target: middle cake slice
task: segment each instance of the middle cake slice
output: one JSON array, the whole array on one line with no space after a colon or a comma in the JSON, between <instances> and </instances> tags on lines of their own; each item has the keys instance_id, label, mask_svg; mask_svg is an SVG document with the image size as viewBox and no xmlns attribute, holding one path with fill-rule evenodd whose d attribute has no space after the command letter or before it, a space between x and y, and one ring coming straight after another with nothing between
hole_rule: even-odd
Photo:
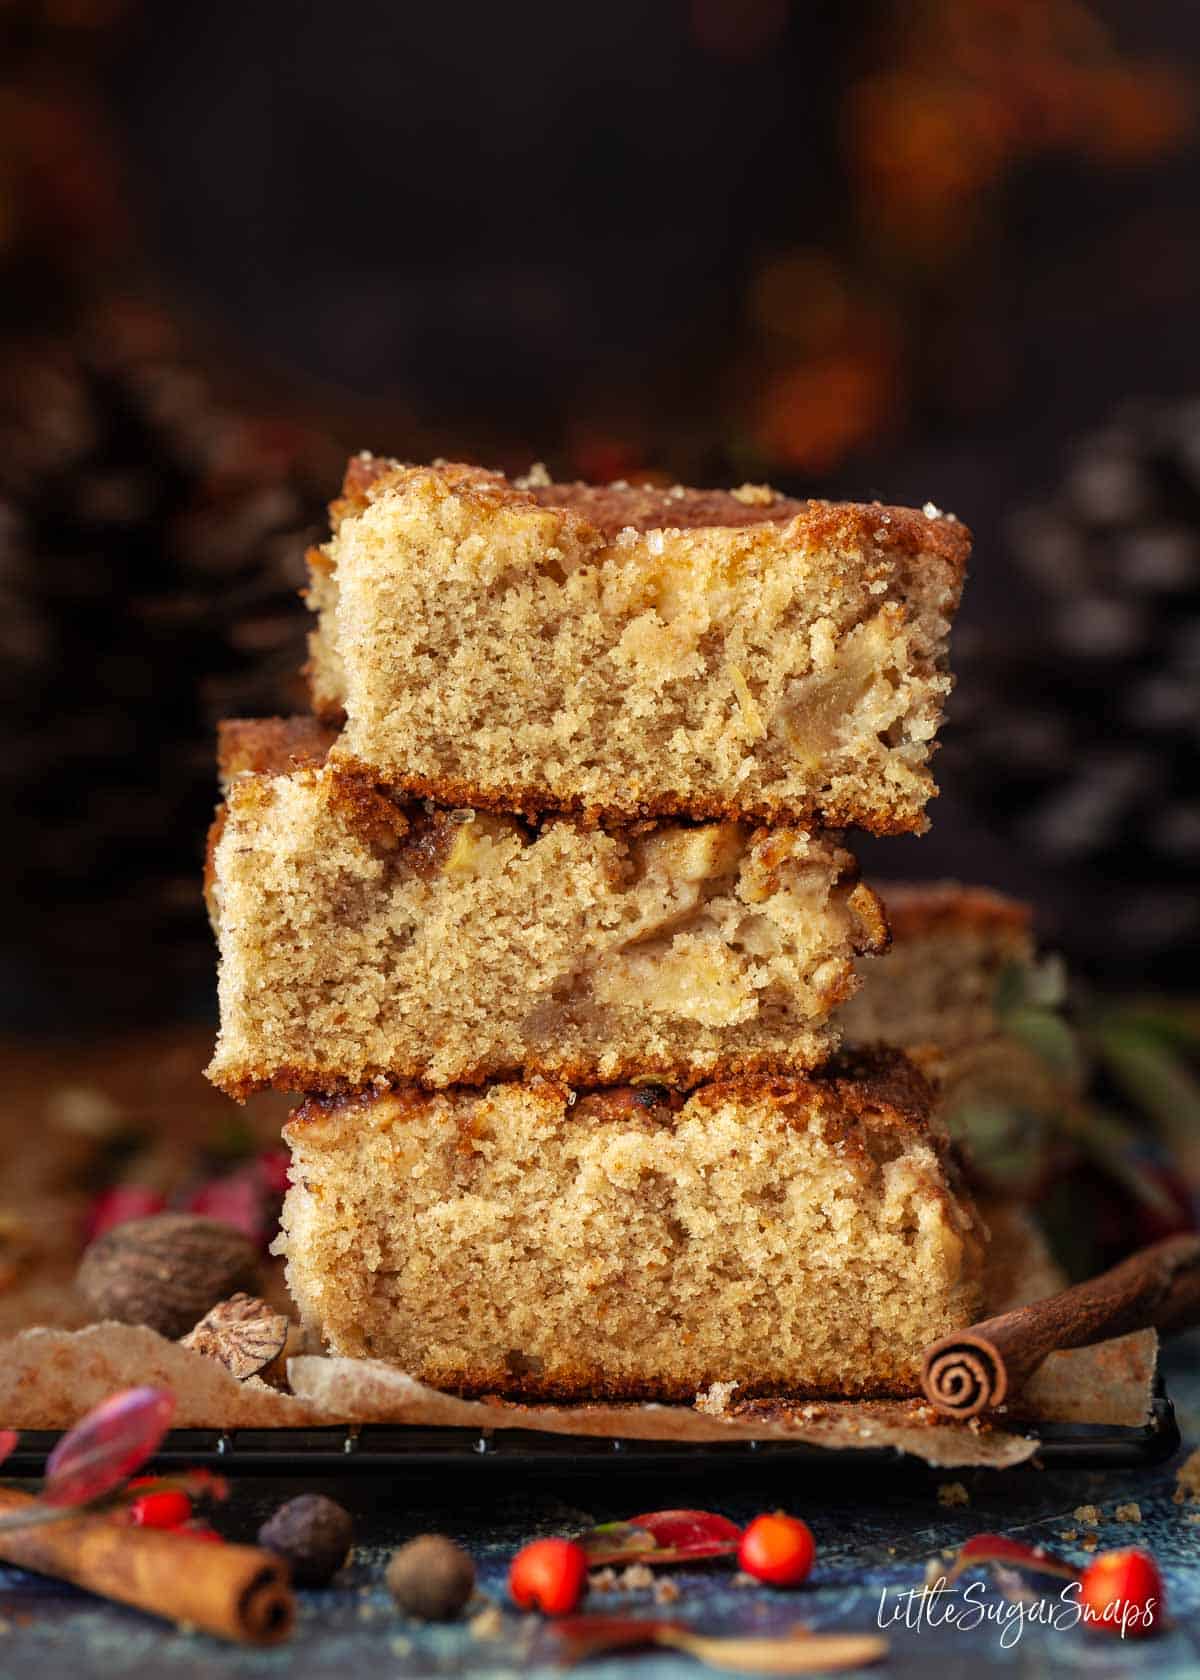
<instances>
[{"instance_id":1,"label":"middle cake slice","mask_svg":"<svg viewBox=\"0 0 1200 1680\"><path fill-rule=\"evenodd\" d=\"M520 1071L594 1083L644 1076L691 1085L710 1075L800 1071L816 1066L837 1046L828 1015L855 990L854 956L886 946L883 909L837 836L732 823L645 822L623 829L594 828L569 817L529 824L517 818L400 799L323 761L331 737L309 719L225 725L220 756L227 796L210 844L207 894L221 949L221 1031L209 1076L237 1097L262 1087L330 1092L412 1080L434 1088Z\"/></svg>"}]
</instances>

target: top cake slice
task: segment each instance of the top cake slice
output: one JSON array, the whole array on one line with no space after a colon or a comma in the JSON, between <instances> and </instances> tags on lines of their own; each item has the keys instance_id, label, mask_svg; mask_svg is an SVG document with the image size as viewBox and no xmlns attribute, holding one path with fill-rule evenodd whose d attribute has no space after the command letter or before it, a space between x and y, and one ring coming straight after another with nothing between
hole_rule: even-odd
<instances>
[{"instance_id":1,"label":"top cake slice","mask_svg":"<svg viewBox=\"0 0 1200 1680\"><path fill-rule=\"evenodd\" d=\"M948 689L947 638L962 586L970 532L951 515L869 505L793 501L754 485L730 492L552 484L539 472L520 482L459 463L416 468L363 455L351 461L327 546L311 551L309 605L319 616L309 666L315 711L346 721L335 755L395 787L454 804L520 811L577 811L609 821L662 815L861 827L878 834L922 832L935 786L928 765Z\"/></svg>"}]
</instances>

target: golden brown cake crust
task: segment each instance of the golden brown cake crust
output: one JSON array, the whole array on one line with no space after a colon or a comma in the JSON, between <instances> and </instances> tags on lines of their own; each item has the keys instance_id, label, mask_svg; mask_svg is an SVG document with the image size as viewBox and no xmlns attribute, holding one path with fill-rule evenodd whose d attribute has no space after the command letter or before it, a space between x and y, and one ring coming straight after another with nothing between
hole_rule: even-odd
<instances>
[{"instance_id":1,"label":"golden brown cake crust","mask_svg":"<svg viewBox=\"0 0 1200 1680\"><path fill-rule=\"evenodd\" d=\"M396 777L396 789L414 798L426 798L446 806L519 813L529 818L568 812L590 827L618 828L669 817L693 822L734 820L770 826L782 823L816 827L835 832L859 825L880 838L913 832L911 822L881 804L865 808L860 796L840 802L826 794L803 803L791 797L787 801L709 798L693 795L678 797L660 791L636 800L626 795L620 804L595 803L518 784L491 783L484 785L465 779L404 773ZM338 760L340 766L363 781L378 780L375 771L343 750ZM339 714L328 713L325 721Z\"/></svg>"},{"instance_id":2,"label":"golden brown cake crust","mask_svg":"<svg viewBox=\"0 0 1200 1680\"><path fill-rule=\"evenodd\" d=\"M1033 912L1029 904L984 887L947 880L928 883L880 883L879 892L885 904L894 939L899 940L956 928L988 933L1027 935L1032 928Z\"/></svg>"},{"instance_id":3,"label":"golden brown cake crust","mask_svg":"<svg viewBox=\"0 0 1200 1680\"><path fill-rule=\"evenodd\" d=\"M567 1104L574 1118L633 1117L667 1123L682 1108L683 1099L713 1106L729 1101L762 1101L787 1123L793 1123L802 1106L816 1103L845 1122L847 1134L856 1124L885 1115L901 1127L928 1139L936 1094L916 1065L901 1051L876 1047L841 1049L821 1067L804 1074L741 1074L734 1070L682 1090L655 1074L646 1080L599 1086L566 1077L522 1079L518 1075L487 1080L488 1088L522 1084ZM356 1110L383 1099L416 1108L438 1101L441 1094L405 1081L385 1091L311 1092L290 1113L286 1129L344 1123Z\"/></svg>"},{"instance_id":4,"label":"golden brown cake crust","mask_svg":"<svg viewBox=\"0 0 1200 1680\"><path fill-rule=\"evenodd\" d=\"M224 787L239 775L281 773L289 769L322 764L337 733L315 717L300 715L251 719L225 719L218 724L217 760L220 781Z\"/></svg>"},{"instance_id":5,"label":"golden brown cake crust","mask_svg":"<svg viewBox=\"0 0 1200 1680\"><path fill-rule=\"evenodd\" d=\"M838 503L788 498L766 486L747 485L732 491L615 483L604 487L581 483L518 481L464 463L441 463L436 467L460 492L476 483L510 498L577 514L607 538L622 530L725 529L802 518L813 540L835 543L856 541L864 530L887 527L890 541L913 552L932 552L965 570L973 536L967 526L950 514L933 520L916 510L877 503ZM363 452L348 460L339 514L344 517L394 477L410 470L407 463Z\"/></svg>"}]
</instances>

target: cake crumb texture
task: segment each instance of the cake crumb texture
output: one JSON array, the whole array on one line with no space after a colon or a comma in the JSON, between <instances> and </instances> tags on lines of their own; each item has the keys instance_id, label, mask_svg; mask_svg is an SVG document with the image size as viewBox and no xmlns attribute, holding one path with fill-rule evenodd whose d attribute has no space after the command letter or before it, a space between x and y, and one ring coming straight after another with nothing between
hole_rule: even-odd
<instances>
[{"instance_id":1,"label":"cake crumb texture","mask_svg":"<svg viewBox=\"0 0 1200 1680\"><path fill-rule=\"evenodd\" d=\"M815 1396L914 1393L922 1347L978 1315L983 1231L945 1143L929 1125L930 1089L902 1056L841 1062L811 1078L760 1077L704 1085L685 1099L649 1083L590 1092L543 1080L435 1093L410 1088L357 1097L308 1099L287 1124L294 1168L276 1251L286 1255L290 1287L308 1325L334 1354L390 1359L423 1383L467 1393L494 1392L533 1399L616 1398L691 1401L697 1392Z\"/></svg>"},{"instance_id":2,"label":"cake crumb texture","mask_svg":"<svg viewBox=\"0 0 1200 1680\"><path fill-rule=\"evenodd\" d=\"M610 820L666 815L865 828L877 833L922 832L934 786L928 765L948 689L947 636L960 596L970 537L960 522L907 509L789 500L762 486L727 492L528 483L523 490L498 474L456 463L427 469L356 456L333 509L331 541L310 554L309 606L317 615L309 671L315 709L347 724L333 755L391 785L449 803L508 810L571 810Z\"/></svg>"}]
</instances>

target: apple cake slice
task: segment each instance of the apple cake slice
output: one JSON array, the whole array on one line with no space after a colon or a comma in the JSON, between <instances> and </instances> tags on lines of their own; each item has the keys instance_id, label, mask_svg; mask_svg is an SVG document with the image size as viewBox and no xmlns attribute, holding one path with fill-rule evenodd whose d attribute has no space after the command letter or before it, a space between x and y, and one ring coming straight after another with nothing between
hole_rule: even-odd
<instances>
[{"instance_id":1,"label":"apple cake slice","mask_svg":"<svg viewBox=\"0 0 1200 1680\"><path fill-rule=\"evenodd\" d=\"M931 883L889 883L881 888L893 940L885 961L861 964L859 989L839 1017L847 1040L859 1044L881 1042L908 1051L937 1045L948 1052L995 1035L998 1029L996 1002L998 984L1007 972L1032 968L1035 958L1030 906L986 888L944 881Z\"/></svg>"},{"instance_id":2,"label":"apple cake slice","mask_svg":"<svg viewBox=\"0 0 1200 1680\"><path fill-rule=\"evenodd\" d=\"M580 811L608 821L667 815L867 829L878 834L924 831L934 785L928 765L948 690L947 637L960 595L971 537L962 523L937 511L789 500L760 485L727 492L553 484L541 473L519 482L464 464L413 468L367 456L351 460L330 543L310 552L311 686L316 711L347 721L334 755L388 785L457 805L526 811Z\"/></svg>"},{"instance_id":3,"label":"apple cake slice","mask_svg":"<svg viewBox=\"0 0 1200 1680\"><path fill-rule=\"evenodd\" d=\"M292 1152L292 1178L275 1251L286 1256L288 1283L308 1328L334 1354L391 1360L422 1382L467 1393L497 1392L530 1398L688 1400L713 1383L735 1383L740 1394L843 1395L913 1393L923 1346L978 1315L983 1230L945 1142L929 1124L930 1089L903 1056L837 1062L809 1078L756 1077L704 1085L685 1097L650 1082L591 1091L544 1080L429 1093L414 1088L303 1102L284 1131Z\"/></svg>"},{"instance_id":4,"label":"apple cake slice","mask_svg":"<svg viewBox=\"0 0 1200 1680\"><path fill-rule=\"evenodd\" d=\"M1066 979L1055 959L1037 959L1030 906L982 887L942 882L885 885L882 890L893 939L885 958L860 965L860 989L839 1012L838 1023L847 1044L882 1044L903 1050L916 1061L938 1090L940 1121L964 1148L977 1181L996 1193L1030 1197L1040 1190L1054 1154L1073 1131L1085 1085L1085 1062L1061 1006Z\"/></svg>"},{"instance_id":5,"label":"apple cake slice","mask_svg":"<svg viewBox=\"0 0 1200 1680\"><path fill-rule=\"evenodd\" d=\"M731 821L692 825L648 822L608 831L567 816L533 825L515 816L399 800L323 759L318 725L272 721L227 726L221 739L229 790L209 845L208 897L220 947L220 1034L209 1077L237 1097L260 1087L326 1092L407 1079L434 1087L523 1071L598 1083L644 1074L687 1085L715 1072L791 1071L816 1065L837 1046L827 1017L855 988L854 955L884 947L887 929L877 900L837 838L796 829L759 830Z\"/></svg>"}]
</instances>

